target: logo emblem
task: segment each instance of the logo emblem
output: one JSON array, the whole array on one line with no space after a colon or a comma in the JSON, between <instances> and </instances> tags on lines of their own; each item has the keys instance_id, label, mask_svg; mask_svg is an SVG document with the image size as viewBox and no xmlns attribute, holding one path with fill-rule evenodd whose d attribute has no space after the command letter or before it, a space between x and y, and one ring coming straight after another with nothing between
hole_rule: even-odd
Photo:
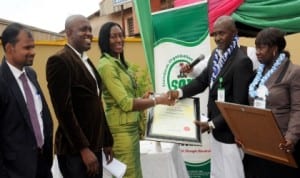
<instances>
[{"instance_id":1,"label":"logo emblem","mask_svg":"<svg viewBox=\"0 0 300 178\"><path fill-rule=\"evenodd\" d=\"M165 87L166 87L170 90L175 90L182 87L190 82L192 79L190 78L185 74L181 72L180 71L181 66L185 64L190 63L193 59L187 55L177 55L170 59L169 59L168 63L165 68L164 73L163 82L162 86Z\"/></svg>"}]
</instances>

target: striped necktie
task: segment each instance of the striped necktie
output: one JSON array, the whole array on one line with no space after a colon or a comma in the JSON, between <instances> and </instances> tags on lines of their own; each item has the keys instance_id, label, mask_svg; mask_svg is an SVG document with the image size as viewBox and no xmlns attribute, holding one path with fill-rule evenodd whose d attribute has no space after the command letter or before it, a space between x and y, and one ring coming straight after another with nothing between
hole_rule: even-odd
<instances>
[{"instance_id":1,"label":"striped necktie","mask_svg":"<svg viewBox=\"0 0 300 178\"><path fill-rule=\"evenodd\" d=\"M25 73L22 73L19 78L22 82L23 88L25 93L27 104L27 108L29 112L30 118L37 144L38 147L41 148L43 144L43 140L39 123L35 106L33 95L29 86L27 77L26 77Z\"/></svg>"}]
</instances>

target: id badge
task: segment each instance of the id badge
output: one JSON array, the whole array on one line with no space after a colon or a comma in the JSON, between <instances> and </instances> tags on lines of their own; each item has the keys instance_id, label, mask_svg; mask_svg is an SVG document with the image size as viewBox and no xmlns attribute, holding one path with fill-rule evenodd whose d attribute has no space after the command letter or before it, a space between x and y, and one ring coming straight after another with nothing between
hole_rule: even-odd
<instances>
[{"instance_id":1,"label":"id badge","mask_svg":"<svg viewBox=\"0 0 300 178\"><path fill-rule=\"evenodd\" d=\"M266 108L266 100L257 98L257 99L254 100L254 107L264 109Z\"/></svg>"},{"instance_id":2,"label":"id badge","mask_svg":"<svg viewBox=\"0 0 300 178\"><path fill-rule=\"evenodd\" d=\"M218 97L217 100L223 102L225 102L225 90L223 89L218 89L217 93L218 91L217 95L218 93Z\"/></svg>"}]
</instances>

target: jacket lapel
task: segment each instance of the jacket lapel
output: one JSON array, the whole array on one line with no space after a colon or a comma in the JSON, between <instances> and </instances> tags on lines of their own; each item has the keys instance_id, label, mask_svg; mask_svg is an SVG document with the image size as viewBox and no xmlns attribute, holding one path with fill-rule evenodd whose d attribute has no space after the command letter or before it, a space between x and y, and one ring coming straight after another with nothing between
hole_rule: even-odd
<instances>
[{"instance_id":1,"label":"jacket lapel","mask_svg":"<svg viewBox=\"0 0 300 178\"><path fill-rule=\"evenodd\" d=\"M78 63L80 67L80 69L81 67L83 71L84 69L84 72L89 81L91 81L96 90L97 90L96 85L97 87L95 79L87 68L84 63L76 53L67 45L65 47L66 52L73 56L71 57L76 60L76 63ZM90 65L93 70L94 74L96 77L97 82L98 84L99 90L101 89L100 86L101 80L98 74L96 69L93 64L89 61L89 58L88 60Z\"/></svg>"},{"instance_id":2,"label":"jacket lapel","mask_svg":"<svg viewBox=\"0 0 300 178\"><path fill-rule=\"evenodd\" d=\"M8 66L5 59L2 61L3 77L4 79L11 90L13 95L15 98L18 104L17 108L18 106L23 114L24 118L26 122L29 127L33 132L33 130L30 118L25 100L20 88L16 80Z\"/></svg>"}]
</instances>

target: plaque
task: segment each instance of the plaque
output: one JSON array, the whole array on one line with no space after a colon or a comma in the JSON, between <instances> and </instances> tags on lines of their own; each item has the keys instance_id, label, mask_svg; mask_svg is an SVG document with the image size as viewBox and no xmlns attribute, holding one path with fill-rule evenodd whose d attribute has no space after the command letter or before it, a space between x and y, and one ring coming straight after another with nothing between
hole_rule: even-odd
<instances>
[{"instance_id":1,"label":"plaque","mask_svg":"<svg viewBox=\"0 0 300 178\"><path fill-rule=\"evenodd\" d=\"M242 144L242 148L245 153L279 163L287 165L293 167L298 167L292 155L292 153L288 153L278 147L280 143L284 143L285 140L277 124L275 117L270 109L266 109L258 108L250 106L231 103L225 102L216 101L216 103L227 123L234 135Z\"/></svg>"}]
</instances>

